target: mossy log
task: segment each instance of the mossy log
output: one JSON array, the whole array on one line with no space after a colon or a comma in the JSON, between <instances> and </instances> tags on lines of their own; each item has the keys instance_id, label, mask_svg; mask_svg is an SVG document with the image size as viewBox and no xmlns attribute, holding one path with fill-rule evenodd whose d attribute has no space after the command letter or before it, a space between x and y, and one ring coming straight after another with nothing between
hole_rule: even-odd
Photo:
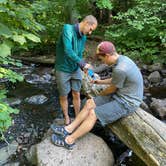
<instances>
[{"instance_id":1,"label":"mossy log","mask_svg":"<svg viewBox=\"0 0 166 166\"><path fill-rule=\"evenodd\" d=\"M141 158L148 166L165 166L166 164L166 127L165 123L162 122L140 108L137 111L130 115L117 121L110 125L109 126L114 133L131 149L133 150L135 154Z\"/></svg>"}]
</instances>

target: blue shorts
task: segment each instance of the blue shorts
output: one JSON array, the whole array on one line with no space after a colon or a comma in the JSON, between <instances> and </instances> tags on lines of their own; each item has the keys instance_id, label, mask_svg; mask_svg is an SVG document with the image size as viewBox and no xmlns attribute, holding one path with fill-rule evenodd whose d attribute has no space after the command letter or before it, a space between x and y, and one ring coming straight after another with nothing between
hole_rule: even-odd
<instances>
[{"instance_id":1,"label":"blue shorts","mask_svg":"<svg viewBox=\"0 0 166 166\"><path fill-rule=\"evenodd\" d=\"M68 73L60 71L56 71L56 80L58 91L60 96L67 96L71 90L73 90L79 92L81 88L82 79L81 70L79 67L78 70L72 73Z\"/></svg>"},{"instance_id":2,"label":"blue shorts","mask_svg":"<svg viewBox=\"0 0 166 166\"><path fill-rule=\"evenodd\" d=\"M111 95L107 96L99 96L94 98L95 103L96 105L95 112L97 117L100 121L103 126L105 126L107 124L113 123L115 121L130 114L130 113L134 112L135 109L126 109L124 105L118 102L117 100L113 99Z\"/></svg>"}]
</instances>

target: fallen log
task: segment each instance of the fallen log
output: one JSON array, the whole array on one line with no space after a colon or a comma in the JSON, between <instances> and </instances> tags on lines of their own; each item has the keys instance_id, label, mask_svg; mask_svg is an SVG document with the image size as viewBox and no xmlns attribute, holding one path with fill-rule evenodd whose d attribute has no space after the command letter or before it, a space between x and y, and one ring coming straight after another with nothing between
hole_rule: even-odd
<instances>
[{"instance_id":1,"label":"fallen log","mask_svg":"<svg viewBox=\"0 0 166 166\"><path fill-rule=\"evenodd\" d=\"M150 114L144 111L143 109L139 108L137 111L130 115L117 121L110 125L109 126L112 131L118 136L120 140L126 144L129 148L149 166L166 166L166 124L162 122ZM107 86L95 85L90 83L90 78L83 73L83 90L84 94L88 94L88 96L97 96L101 90L105 88Z\"/></svg>"},{"instance_id":2,"label":"fallen log","mask_svg":"<svg viewBox=\"0 0 166 166\"><path fill-rule=\"evenodd\" d=\"M133 150L135 154L139 157L149 166L165 166L166 164L166 125L162 122L150 114L139 108L136 112L128 116L117 121L110 125L109 126L112 131L118 136L120 140L124 142L129 148Z\"/></svg>"},{"instance_id":3,"label":"fallen log","mask_svg":"<svg viewBox=\"0 0 166 166\"><path fill-rule=\"evenodd\" d=\"M34 57L30 56L28 57L24 56L26 57L18 56L13 56L14 59L25 61L35 63L46 64L50 65L48 64L53 65L55 62L55 56L40 56Z\"/></svg>"}]
</instances>

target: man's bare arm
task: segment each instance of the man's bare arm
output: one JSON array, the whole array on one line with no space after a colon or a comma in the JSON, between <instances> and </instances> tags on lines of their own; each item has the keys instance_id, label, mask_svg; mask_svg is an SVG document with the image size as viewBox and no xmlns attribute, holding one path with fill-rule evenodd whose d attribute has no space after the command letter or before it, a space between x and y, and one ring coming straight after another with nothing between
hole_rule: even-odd
<instances>
[{"instance_id":1,"label":"man's bare arm","mask_svg":"<svg viewBox=\"0 0 166 166\"><path fill-rule=\"evenodd\" d=\"M95 80L94 83L97 84L111 84L112 78L107 78L109 79L99 80Z\"/></svg>"},{"instance_id":2,"label":"man's bare arm","mask_svg":"<svg viewBox=\"0 0 166 166\"><path fill-rule=\"evenodd\" d=\"M111 84L111 85L102 91L101 91L99 95L103 96L111 94L117 91L117 87L115 85Z\"/></svg>"}]
</instances>

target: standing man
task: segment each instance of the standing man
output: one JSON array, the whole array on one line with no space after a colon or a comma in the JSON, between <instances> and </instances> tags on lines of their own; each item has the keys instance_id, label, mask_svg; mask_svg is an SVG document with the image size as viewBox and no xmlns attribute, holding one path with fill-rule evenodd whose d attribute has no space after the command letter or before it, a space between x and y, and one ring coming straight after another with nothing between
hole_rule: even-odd
<instances>
[{"instance_id":1,"label":"standing man","mask_svg":"<svg viewBox=\"0 0 166 166\"><path fill-rule=\"evenodd\" d=\"M91 15L87 15L80 23L74 25L66 24L64 26L56 47L56 58L55 65L56 73L57 85L60 97L59 98L61 107L63 112L65 124L66 125L70 124L70 118L68 114L68 95L71 90L72 90L73 103L74 106L75 116L77 116L80 110L80 93L82 77L80 68L82 69L91 67L90 66L90 65L85 63L83 59L82 60L82 55L84 50L86 39L86 35L89 35L96 29L97 25L97 21L95 17Z\"/></svg>"},{"instance_id":2,"label":"standing man","mask_svg":"<svg viewBox=\"0 0 166 166\"><path fill-rule=\"evenodd\" d=\"M104 126L113 122L134 112L140 105L143 98L143 80L142 75L139 69L136 65L131 59L126 56L118 54L114 46L111 42L106 41L99 44L97 48L97 56L100 61L108 65L113 67L112 73L112 77L104 80L94 80L94 83L99 84L108 84L109 87L102 91L99 96L93 99L88 99L86 103L74 121L70 125L66 126L56 126L52 125L51 127L55 134L52 134L52 141L55 145L64 147L68 149L72 149L74 144L77 139L85 134L90 131L93 127L98 118L103 126Z\"/></svg>"}]
</instances>

